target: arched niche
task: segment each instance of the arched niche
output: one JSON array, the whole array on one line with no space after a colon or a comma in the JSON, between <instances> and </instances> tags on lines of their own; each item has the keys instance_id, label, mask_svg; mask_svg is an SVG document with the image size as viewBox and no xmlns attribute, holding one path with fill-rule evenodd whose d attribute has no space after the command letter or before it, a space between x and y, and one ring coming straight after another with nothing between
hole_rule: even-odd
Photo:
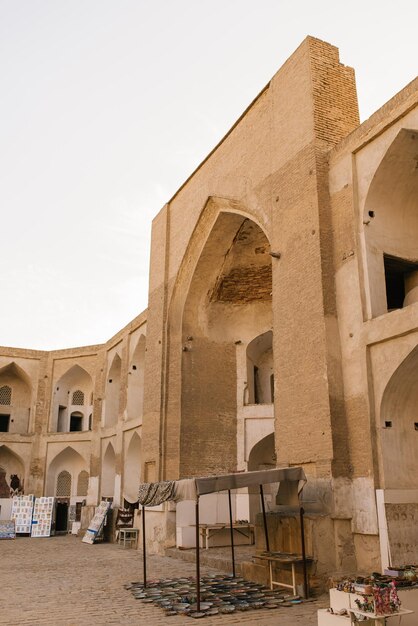
<instances>
[{"instance_id":1,"label":"arched niche","mask_svg":"<svg viewBox=\"0 0 418 626\"><path fill-rule=\"evenodd\" d=\"M182 379L180 457L180 475L189 476L198 474L235 471L237 462L237 345L248 341L260 332L261 328L272 327L272 270L269 241L260 226L245 215L235 212L220 212L202 248L190 281L184 307L182 322Z\"/></svg>"},{"instance_id":2,"label":"arched niche","mask_svg":"<svg viewBox=\"0 0 418 626\"><path fill-rule=\"evenodd\" d=\"M29 378L22 368L18 366L14 361L0 369L0 432L23 433L27 433L29 428L30 410L32 398L32 386Z\"/></svg>"},{"instance_id":3,"label":"arched niche","mask_svg":"<svg viewBox=\"0 0 418 626\"><path fill-rule=\"evenodd\" d=\"M6 498L11 496L12 492L19 493L24 493L24 480L25 476L24 463L20 456L7 446L5 445L0 445L0 466L2 469L2 477L0 485L0 497Z\"/></svg>"},{"instance_id":4,"label":"arched niche","mask_svg":"<svg viewBox=\"0 0 418 626\"><path fill-rule=\"evenodd\" d=\"M247 404L271 404L274 400L274 378L273 355L273 343L272 345L273 334L271 330L256 337L248 344L246 352L247 362L247 390L248 396L245 402Z\"/></svg>"},{"instance_id":5,"label":"arched niche","mask_svg":"<svg viewBox=\"0 0 418 626\"><path fill-rule=\"evenodd\" d=\"M118 419L120 399L121 371L121 357L116 353L112 361L108 374L106 382L104 410L104 427L112 426L116 424Z\"/></svg>"},{"instance_id":6,"label":"arched niche","mask_svg":"<svg viewBox=\"0 0 418 626\"><path fill-rule=\"evenodd\" d=\"M87 471L83 470L78 474L77 481L77 496L87 496L88 492L89 478L89 474Z\"/></svg>"},{"instance_id":7,"label":"arched niche","mask_svg":"<svg viewBox=\"0 0 418 626\"><path fill-rule=\"evenodd\" d=\"M380 433L384 489L418 489L418 345L406 358L396 370L390 379L386 387L382 398L380 414Z\"/></svg>"},{"instance_id":8,"label":"arched niche","mask_svg":"<svg viewBox=\"0 0 418 626\"><path fill-rule=\"evenodd\" d=\"M86 370L78 365L73 366L54 384L50 428L50 432L70 432L73 430L81 430L85 431L89 429L89 416L92 411L92 400L93 380ZM73 420L73 422L77 421L77 428L71 428L71 415L76 413L80 417L81 415L81 420Z\"/></svg>"},{"instance_id":9,"label":"arched niche","mask_svg":"<svg viewBox=\"0 0 418 626\"><path fill-rule=\"evenodd\" d=\"M248 460L248 471L256 471L268 469L274 469L276 466L275 441L274 433L270 433L254 445L250 452ZM249 500L250 520L253 524L257 514L261 509L260 493L258 488L249 488ZM272 510L275 506L275 494L277 485L265 485L263 489L264 493L265 502L267 510Z\"/></svg>"},{"instance_id":10,"label":"arched niche","mask_svg":"<svg viewBox=\"0 0 418 626\"><path fill-rule=\"evenodd\" d=\"M131 503L137 502L139 486L141 480L142 445L140 436L135 432L132 436L126 451L124 462L124 472L123 495L124 499Z\"/></svg>"},{"instance_id":11,"label":"arched niche","mask_svg":"<svg viewBox=\"0 0 418 626\"><path fill-rule=\"evenodd\" d=\"M388 149L374 175L366 198L363 219L364 236L366 245L366 257L372 316L376 317L394 309L398 309L418 301L418 178L416 166L416 160L418 152L418 130L402 129Z\"/></svg>"},{"instance_id":12,"label":"arched niche","mask_svg":"<svg viewBox=\"0 0 418 626\"><path fill-rule=\"evenodd\" d=\"M101 496L104 497L109 498L114 496L115 483L116 467L116 457L114 449L112 443L109 442L108 444L102 460L101 489Z\"/></svg>"},{"instance_id":13,"label":"arched niche","mask_svg":"<svg viewBox=\"0 0 418 626\"><path fill-rule=\"evenodd\" d=\"M46 481L46 496L55 496L56 492L58 475L62 472L68 472L71 478L71 496L76 496L77 479L80 472L84 470L87 471L87 463L80 453L78 453L72 446L68 446L56 455L50 463L47 470Z\"/></svg>"},{"instance_id":14,"label":"arched niche","mask_svg":"<svg viewBox=\"0 0 418 626\"><path fill-rule=\"evenodd\" d=\"M129 366L128 377L127 400L127 418L132 419L142 417L143 409L144 387L145 346L146 342L145 335L141 335L137 343Z\"/></svg>"}]
</instances>

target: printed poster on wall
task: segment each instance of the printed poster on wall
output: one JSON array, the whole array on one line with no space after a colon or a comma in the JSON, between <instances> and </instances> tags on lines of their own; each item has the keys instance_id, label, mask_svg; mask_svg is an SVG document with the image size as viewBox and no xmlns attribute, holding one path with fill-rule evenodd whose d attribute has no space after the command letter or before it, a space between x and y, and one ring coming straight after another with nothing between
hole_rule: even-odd
<instances>
[{"instance_id":1,"label":"printed poster on wall","mask_svg":"<svg viewBox=\"0 0 418 626\"><path fill-rule=\"evenodd\" d=\"M96 509L95 515L90 522L89 526L82 540L83 543L93 544L100 532L104 524L106 517L107 513L111 506L111 502L101 501L100 505Z\"/></svg>"},{"instance_id":2,"label":"printed poster on wall","mask_svg":"<svg viewBox=\"0 0 418 626\"><path fill-rule=\"evenodd\" d=\"M33 513L31 533L31 537L49 537L51 533L51 528L54 505L54 497L39 497L41 498L36 498Z\"/></svg>"},{"instance_id":3,"label":"printed poster on wall","mask_svg":"<svg viewBox=\"0 0 418 626\"><path fill-rule=\"evenodd\" d=\"M27 495L25 496L14 496L12 500L12 504L11 519L15 521L15 528L16 534L31 534L32 517L34 501L34 495Z\"/></svg>"},{"instance_id":4,"label":"printed poster on wall","mask_svg":"<svg viewBox=\"0 0 418 626\"><path fill-rule=\"evenodd\" d=\"M15 521L13 520L0 520L0 540L5 539L15 539L16 537L15 526Z\"/></svg>"}]
</instances>

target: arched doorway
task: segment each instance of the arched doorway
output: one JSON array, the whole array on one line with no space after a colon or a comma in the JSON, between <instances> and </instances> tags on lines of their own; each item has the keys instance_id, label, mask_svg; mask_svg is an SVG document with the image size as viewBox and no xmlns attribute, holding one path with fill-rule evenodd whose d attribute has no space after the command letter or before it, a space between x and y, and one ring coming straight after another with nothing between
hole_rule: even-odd
<instances>
[{"instance_id":1,"label":"arched doorway","mask_svg":"<svg viewBox=\"0 0 418 626\"><path fill-rule=\"evenodd\" d=\"M271 330L258 336L248 344L246 353L247 359L247 383L248 397L245 404L271 404L274 400L274 379L273 356L273 348L272 344L273 334Z\"/></svg>"},{"instance_id":2,"label":"arched doorway","mask_svg":"<svg viewBox=\"0 0 418 626\"><path fill-rule=\"evenodd\" d=\"M77 498L77 482L80 472L87 471L87 464L84 458L71 446L68 446L56 455L50 463L47 470L46 486L45 493L48 496L55 496L56 500L55 525L55 532L66 533L68 530L69 516L69 508L71 504L75 505Z\"/></svg>"}]
</instances>

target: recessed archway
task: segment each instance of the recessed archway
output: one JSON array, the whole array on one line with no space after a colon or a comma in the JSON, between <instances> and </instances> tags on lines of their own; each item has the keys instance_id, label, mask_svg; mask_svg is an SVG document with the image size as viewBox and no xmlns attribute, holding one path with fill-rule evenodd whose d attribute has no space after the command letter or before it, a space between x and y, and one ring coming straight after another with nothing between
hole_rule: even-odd
<instances>
[{"instance_id":1,"label":"recessed archway","mask_svg":"<svg viewBox=\"0 0 418 626\"><path fill-rule=\"evenodd\" d=\"M8 498L14 493L24 493L24 482L25 474L24 463L20 456L7 446L5 445L0 445L0 466L3 470L2 475L3 477L1 483L2 484L0 497Z\"/></svg>"},{"instance_id":2,"label":"recessed archway","mask_svg":"<svg viewBox=\"0 0 418 626\"><path fill-rule=\"evenodd\" d=\"M140 436L135 432L132 436L126 451L124 466L124 472L123 495L124 499L131 503L137 502L139 485L141 481L141 466L142 446Z\"/></svg>"},{"instance_id":3,"label":"recessed archway","mask_svg":"<svg viewBox=\"0 0 418 626\"><path fill-rule=\"evenodd\" d=\"M273 357L273 334L271 330L257 336L248 344L246 353L247 359L247 379L248 399L245 404L271 404L274 400L274 380Z\"/></svg>"},{"instance_id":4,"label":"recessed archway","mask_svg":"<svg viewBox=\"0 0 418 626\"><path fill-rule=\"evenodd\" d=\"M92 411L92 398L93 382L91 377L85 369L78 365L74 365L54 384L53 399L50 426L51 432L69 432L72 430L89 430L89 416ZM82 419L73 420L73 424L77 421L77 428L71 426L71 416L75 414Z\"/></svg>"},{"instance_id":5,"label":"recessed archway","mask_svg":"<svg viewBox=\"0 0 418 626\"><path fill-rule=\"evenodd\" d=\"M49 496L55 496L56 495L57 480L60 473L64 471L70 475L71 489L70 496L76 496L77 477L82 470L87 471L87 464L85 460L75 449L68 445L66 448L57 454L49 464L47 471L46 485L45 494Z\"/></svg>"},{"instance_id":6,"label":"recessed archway","mask_svg":"<svg viewBox=\"0 0 418 626\"><path fill-rule=\"evenodd\" d=\"M104 412L104 426L106 427L115 425L118 419L119 411L120 395L121 373L121 358L117 352L113 358L107 377L106 384Z\"/></svg>"},{"instance_id":7,"label":"recessed archway","mask_svg":"<svg viewBox=\"0 0 418 626\"><path fill-rule=\"evenodd\" d=\"M418 489L418 483L418 345L404 360L391 377L387 385L382 398L380 414L380 433L384 489Z\"/></svg>"},{"instance_id":8,"label":"recessed archway","mask_svg":"<svg viewBox=\"0 0 418 626\"><path fill-rule=\"evenodd\" d=\"M373 178L367 195L363 217L364 234L366 245L367 267L370 289L371 311L373 317L418 301L418 254L417 250L418 230L418 179L416 167L416 161L418 150L418 130L402 129L389 147L378 167Z\"/></svg>"},{"instance_id":9,"label":"recessed archway","mask_svg":"<svg viewBox=\"0 0 418 626\"><path fill-rule=\"evenodd\" d=\"M30 379L26 372L14 362L0 368L0 432L27 433L29 428L30 412L32 397L32 387Z\"/></svg>"},{"instance_id":10,"label":"recessed archway","mask_svg":"<svg viewBox=\"0 0 418 626\"><path fill-rule=\"evenodd\" d=\"M272 270L269 241L260 226L243 214L232 212L220 212L201 251L188 287L182 321L182 381L180 459L180 476L189 476L198 474L235 471L237 464L237 345L249 341L263 329L272 327Z\"/></svg>"},{"instance_id":11,"label":"recessed archway","mask_svg":"<svg viewBox=\"0 0 418 626\"><path fill-rule=\"evenodd\" d=\"M129 368L128 377L127 404L127 418L130 419L142 417L143 409L144 385L145 348L146 339L144 335L141 335L136 345Z\"/></svg>"},{"instance_id":12,"label":"recessed archway","mask_svg":"<svg viewBox=\"0 0 418 626\"><path fill-rule=\"evenodd\" d=\"M101 492L102 497L110 498L114 496L115 485L116 465L116 457L114 449L112 443L109 442L102 460Z\"/></svg>"},{"instance_id":13,"label":"recessed archway","mask_svg":"<svg viewBox=\"0 0 418 626\"><path fill-rule=\"evenodd\" d=\"M272 432L254 445L250 452L248 460L248 471L257 471L267 469L272 469L276 467L275 438ZM256 516L261 510L260 494L258 489L254 488L249 488L249 503L250 519L252 523L255 523ZM275 485L266 485L264 488L264 496L266 503L267 509L275 507L274 497Z\"/></svg>"}]
</instances>

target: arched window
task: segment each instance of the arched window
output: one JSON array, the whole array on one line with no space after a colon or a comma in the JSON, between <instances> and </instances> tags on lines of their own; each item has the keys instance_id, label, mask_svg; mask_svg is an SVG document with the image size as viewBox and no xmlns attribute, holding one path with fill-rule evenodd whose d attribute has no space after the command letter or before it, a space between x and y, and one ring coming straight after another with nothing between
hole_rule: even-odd
<instances>
[{"instance_id":1,"label":"arched window","mask_svg":"<svg viewBox=\"0 0 418 626\"><path fill-rule=\"evenodd\" d=\"M84 394L81 390L77 390L73 392L72 399L72 405L84 406Z\"/></svg>"},{"instance_id":2,"label":"arched window","mask_svg":"<svg viewBox=\"0 0 418 626\"><path fill-rule=\"evenodd\" d=\"M64 470L59 473L57 478L56 493L56 497L71 497L71 476L69 472Z\"/></svg>"},{"instance_id":3,"label":"arched window","mask_svg":"<svg viewBox=\"0 0 418 626\"><path fill-rule=\"evenodd\" d=\"M6 385L3 385L5 386L0 387L0 405L11 405L12 390L10 386Z\"/></svg>"},{"instance_id":4,"label":"arched window","mask_svg":"<svg viewBox=\"0 0 418 626\"><path fill-rule=\"evenodd\" d=\"M77 486L77 496L87 496L89 477L89 476L88 472L83 470L79 473L78 477Z\"/></svg>"}]
</instances>

